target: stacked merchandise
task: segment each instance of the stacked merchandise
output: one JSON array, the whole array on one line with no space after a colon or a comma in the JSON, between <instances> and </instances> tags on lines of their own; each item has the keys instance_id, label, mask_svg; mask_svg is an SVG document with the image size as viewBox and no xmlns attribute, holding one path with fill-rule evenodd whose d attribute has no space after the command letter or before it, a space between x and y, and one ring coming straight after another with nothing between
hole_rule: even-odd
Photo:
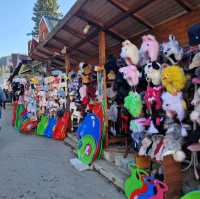
<instances>
[{"instance_id":1,"label":"stacked merchandise","mask_svg":"<svg viewBox=\"0 0 200 199\"><path fill-rule=\"evenodd\" d=\"M13 80L12 86L14 95L13 118L13 124L21 133L30 134L36 129L36 135L45 136L50 138L52 137L59 140L63 140L66 136L66 133L69 129L69 123L70 114L64 110L66 110L66 85L66 75L56 77L52 76L46 78L38 77L33 78L29 80L22 78L18 77Z\"/></svg>"},{"instance_id":2,"label":"stacked merchandise","mask_svg":"<svg viewBox=\"0 0 200 199\"><path fill-rule=\"evenodd\" d=\"M111 135L115 135L119 133L127 133L131 136L134 150L138 152L138 158L149 157L158 163L163 161L163 165L168 173L164 173L165 180L171 175L176 175L177 177L173 184L177 183L177 187L169 185L169 190L172 191L176 189L180 192L179 182L181 179L181 169L178 162L183 162L186 156L183 150L183 146L191 144L199 141L200 133L194 124L200 125L199 104L200 100L198 86L200 83L200 75L199 71L200 63L200 50L199 46L192 47L185 49L182 48L174 35L169 35L169 40L159 45L155 37L151 34L142 36L142 43L140 49L128 40L123 42L120 57L117 61L113 56L110 56L105 67L107 71L107 80L111 86L108 89L108 98L109 131ZM199 40L194 42L190 45L195 45L200 44ZM192 34L190 40L194 40L194 34ZM129 193L128 198L134 198ZM145 164L145 162L140 161L141 164ZM198 28L198 35L200 34ZM134 183L131 185L134 187Z\"/></svg>"},{"instance_id":3,"label":"stacked merchandise","mask_svg":"<svg viewBox=\"0 0 200 199\"><path fill-rule=\"evenodd\" d=\"M101 103L98 102L97 74L94 67L85 63L80 63L78 72L70 71L69 76L70 80L68 86L69 90L71 119L72 127L72 131L76 131L77 136L78 140L77 148L77 152L79 160L86 164L91 164L98 156L100 151L102 140L102 108Z\"/></svg>"}]
</instances>

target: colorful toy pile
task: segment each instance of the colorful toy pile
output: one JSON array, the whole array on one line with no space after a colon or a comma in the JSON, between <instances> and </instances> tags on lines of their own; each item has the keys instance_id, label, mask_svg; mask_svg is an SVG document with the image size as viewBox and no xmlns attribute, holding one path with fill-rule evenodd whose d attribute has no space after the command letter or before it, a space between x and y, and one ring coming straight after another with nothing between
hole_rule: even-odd
<instances>
[{"instance_id":1,"label":"colorful toy pile","mask_svg":"<svg viewBox=\"0 0 200 199\"><path fill-rule=\"evenodd\" d=\"M164 197L165 192L169 191L168 190L168 188L166 184L161 181L156 179L153 177L149 176L147 172L141 169L139 169L135 167L131 167L131 176L128 178L127 179L124 185L125 195L126 193L127 198L132 199L138 198L143 199L163 199Z\"/></svg>"},{"instance_id":2,"label":"colorful toy pile","mask_svg":"<svg viewBox=\"0 0 200 199\"><path fill-rule=\"evenodd\" d=\"M64 110L66 109L66 75L54 77L52 76L46 78L36 77L30 80L18 77L13 80L12 86L15 100L13 108L13 117L12 122L15 127L22 133L27 134L32 134L35 130L35 134L40 136L44 136L49 138L53 138L59 140L64 140L68 131L70 130L70 114Z\"/></svg>"}]
</instances>

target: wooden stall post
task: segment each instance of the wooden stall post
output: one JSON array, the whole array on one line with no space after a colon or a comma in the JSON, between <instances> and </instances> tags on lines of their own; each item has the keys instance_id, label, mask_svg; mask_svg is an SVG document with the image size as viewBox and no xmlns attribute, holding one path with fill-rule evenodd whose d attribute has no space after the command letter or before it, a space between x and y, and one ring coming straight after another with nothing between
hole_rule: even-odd
<instances>
[{"instance_id":1,"label":"wooden stall post","mask_svg":"<svg viewBox=\"0 0 200 199\"><path fill-rule=\"evenodd\" d=\"M66 106L66 110L70 115L68 123L69 122L68 128L69 127L68 131L71 131L71 124L72 126L71 122L71 118L70 107L70 101L68 87L68 77L66 83L67 83L67 85L66 90L67 88L67 93ZM70 57L69 50L65 49L64 57L65 63L65 67L66 75L69 76L68 75L70 71Z\"/></svg>"},{"instance_id":2,"label":"wooden stall post","mask_svg":"<svg viewBox=\"0 0 200 199\"><path fill-rule=\"evenodd\" d=\"M104 114L105 130L105 142L104 147L107 148L109 144L108 129L108 120L107 103L107 94L106 89L107 91L106 80L106 73L104 65L105 65L106 61L106 35L104 31L100 31L99 34L99 64L101 68L102 66L103 72L103 97L105 101L105 110Z\"/></svg>"}]
</instances>

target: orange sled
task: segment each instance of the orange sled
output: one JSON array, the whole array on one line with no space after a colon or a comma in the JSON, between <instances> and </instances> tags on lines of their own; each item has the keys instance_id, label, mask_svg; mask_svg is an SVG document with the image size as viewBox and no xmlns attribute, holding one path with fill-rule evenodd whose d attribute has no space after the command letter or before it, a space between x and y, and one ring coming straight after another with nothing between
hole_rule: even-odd
<instances>
[{"instance_id":1,"label":"orange sled","mask_svg":"<svg viewBox=\"0 0 200 199\"><path fill-rule=\"evenodd\" d=\"M70 129L70 114L67 112L65 112L63 116L64 117L58 118L53 134L53 138L57 140L64 140L67 134L67 133Z\"/></svg>"},{"instance_id":2,"label":"orange sled","mask_svg":"<svg viewBox=\"0 0 200 199\"><path fill-rule=\"evenodd\" d=\"M33 130L37 127L38 122L35 120L29 120L27 121L22 125L20 130L21 132L22 133L27 134L31 134Z\"/></svg>"}]
</instances>

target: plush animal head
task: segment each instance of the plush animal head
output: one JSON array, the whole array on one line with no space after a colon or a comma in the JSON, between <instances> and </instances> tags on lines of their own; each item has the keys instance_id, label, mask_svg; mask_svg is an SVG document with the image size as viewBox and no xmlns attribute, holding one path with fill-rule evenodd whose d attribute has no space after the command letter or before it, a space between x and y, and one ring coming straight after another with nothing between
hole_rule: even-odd
<instances>
[{"instance_id":1,"label":"plush animal head","mask_svg":"<svg viewBox=\"0 0 200 199\"><path fill-rule=\"evenodd\" d=\"M174 96L167 92L164 92L161 97L163 102L162 106L163 110L167 112L168 111L173 111L177 113L177 116L180 121L182 121L183 120L185 116L185 112L184 101L182 97L182 93L181 92L177 93L178 94Z\"/></svg>"},{"instance_id":2,"label":"plush animal head","mask_svg":"<svg viewBox=\"0 0 200 199\"><path fill-rule=\"evenodd\" d=\"M132 65L128 65L130 66L124 67L119 69L119 72L123 73L124 80L125 79L126 79L129 85L132 86L136 86L138 84L139 80L139 72L136 67L137 66Z\"/></svg>"},{"instance_id":3,"label":"plush animal head","mask_svg":"<svg viewBox=\"0 0 200 199\"><path fill-rule=\"evenodd\" d=\"M150 63L146 64L144 69L147 80L148 82L148 80L152 82L155 85L159 85L161 82L161 72L162 68L161 65L157 62L148 62Z\"/></svg>"},{"instance_id":4,"label":"plush animal head","mask_svg":"<svg viewBox=\"0 0 200 199\"><path fill-rule=\"evenodd\" d=\"M140 50L140 54L144 54L148 56L148 60L151 62L156 61L158 57L160 48L158 42L154 36L149 34L150 35L146 35L142 37L142 44Z\"/></svg>"},{"instance_id":5,"label":"plush animal head","mask_svg":"<svg viewBox=\"0 0 200 199\"><path fill-rule=\"evenodd\" d=\"M178 66L174 65L175 66L169 66L164 68L162 72L161 78L163 86L164 86L169 93L177 95L176 94L176 93L181 91L184 87L186 82L186 77L184 73L183 69Z\"/></svg>"},{"instance_id":6,"label":"plush animal head","mask_svg":"<svg viewBox=\"0 0 200 199\"><path fill-rule=\"evenodd\" d=\"M169 35L169 41L162 44L162 49L164 57L173 65L178 63L182 58L183 54L183 50L179 43L176 39L174 35Z\"/></svg>"},{"instance_id":7,"label":"plush animal head","mask_svg":"<svg viewBox=\"0 0 200 199\"><path fill-rule=\"evenodd\" d=\"M139 51L137 47L132 43L128 40L126 40L122 43L121 56L121 57L125 59L127 65L128 65L132 64L137 65L139 61Z\"/></svg>"}]
</instances>

